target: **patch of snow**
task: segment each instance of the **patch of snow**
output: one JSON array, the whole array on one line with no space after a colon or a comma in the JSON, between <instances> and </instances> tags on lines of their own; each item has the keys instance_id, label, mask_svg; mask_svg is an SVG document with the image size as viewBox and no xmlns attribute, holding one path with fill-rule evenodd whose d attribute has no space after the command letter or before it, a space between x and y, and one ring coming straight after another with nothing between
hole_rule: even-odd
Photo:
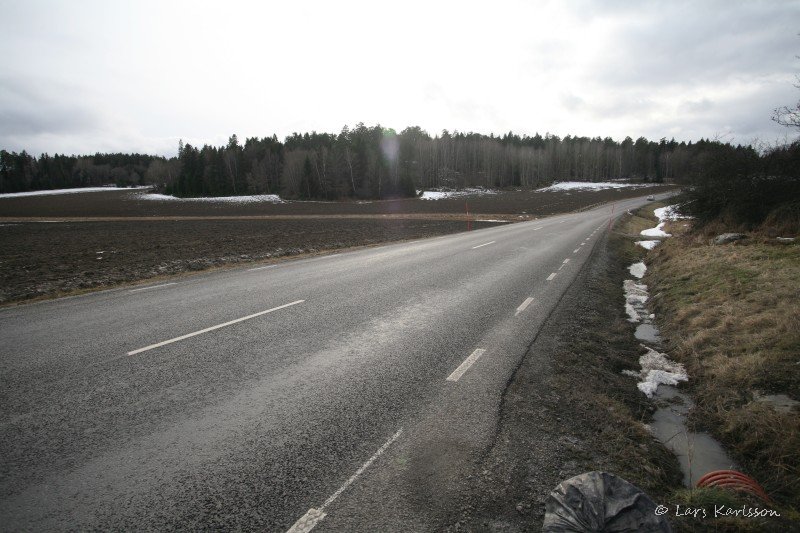
<instances>
[{"instance_id":1,"label":"patch of snow","mask_svg":"<svg viewBox=\"0 0 800 533\"><path fill-rule=\"evenodd\" d=\"M492 195L497 194L497 191L480 188L465 188L467 189L455 190L424 191L420 197L423 200L437 200L470 196Z\"/></svg>"},{"instance_id":2,"label":"patch of snow","mask_svg":"<svg viewBox=\"0 0 800 533\"><path fill-rule=\"evenodd\" d=\"M150 189L150 186L141 186L139 187L124 188L112 187L87 187L81 188L59 189L31 191L12 193L6 193L0 194L0 198L9 198L33 196L55 195L94 192L108 191L133 190Z\"/></svg>"},{"instance_id":3,"label":"patch of snow","mask_svg":"<svg viewBox=\"0 0 800 533\"><path fill-rule=\"evenodd\" d=\"M630 375L636 377L640 380L636 387L649 398L651 398L660 384L671 385L677 385L679 382L688 380L688 376L683 365L671 360L664 354L644 345L642 345L648 352L639 358L639 362L641 369L638 375L631 371L627 371L625 375Z\"/></svg>"},{"instance_id":4,"label":"patch of snow","mask_svg":"<svg viewBox=\"0 0 800 533\"><path fill-rule=\"evenodd\" d=\"M232 196L218 197L209 197L181 198L168 195L153 193L147 193L138 195L138 199L160 201L191 202L216 202L237 203L241 204L250 203L285 203L278 195L271 194L267 195Z\"/></svg>"},{"instance_id":5,"label":"patch of snow","mask_svg":"<svg viewBox=\"0 0 800 533\"><path fill-rule=\"evenodd\" d=\"M655 228L651 228L643 230L639 233L643 236L648 237L662 237L664 238L672 236L662 230L666 222L660 222Z\"/></svg>"},{"instance_id":6,"label":"patch of snow","mask_svg":"<svg viewBox=\"0 0 800 533\"><path fill-rule=\"evenodd\" d=\"M621 182L588 182L569 181L565 182L559 182L547 187L535 190L538 192L569 191L603 190L607 189L636 188L649 187L654 184L648 184Z\"/></svg>"},{"instance_id":7,"label":"patch of snow","mask_svg":"<svg viewBox=\"0 0 800 533\"><path fill-rule=\"evenodd\" d=\"M636 241L635 244L640 246L648 250L651 250L661 242L660 240L644 240L640 241Z\"/></svg>"},{"instance_id":8,"label":"patch of snow","mask_svg":"<svg viewBox=\"0 0 800 533\"><path fill-rule=\"evenodd\" d=\"M638 313L633 305L626 301L625 306L625 310L629 317L629 322L639 322L640 318Z\"/></svg>"},{"instance_id":9,"label":"patch of snow","mask_svg":"<svg viewBox=\"0 0 800 533\"><path fill-rule=\"evenodd\" d=\"M646 265L640 261L629 266L628 269L631 275L639 279L643 277L646 271Z\"/></svg>"},{"instance_id":10,"label":"patch of snow","mask_svg":"<svg viewBox=\"0 0 800 533\"><path fill-rule=\"evenodd\" d=\"M646 303L649 297L648 291L646 285L637 283L633 280L624 280L623 287L625 298L625 310L629 317L628 321L634 323L642 321L648 314L644 304Z\"/></svg>"},{"instance_id":11,"label":"patch of snow","mask_svg":"<svg viewBox=\"0 0 800 533\"><path fill-rule=\"evenodd\" d=\"M692 217L685 216L678 214L678 204L675 204L659 208L654 209L654 213L657 218L661 221L672 221L685 219L689 219Z\"/></svg>"},{"instance_id":12,"label":"patch of snow","mask_svg":"<svg viewBox=\"0 0 800 533\"><path fill-rule=\"evenodd\" d=\"M685 216L679 215L677 211L678 204L671 205L654 209L654 214L659 220L659 224L654 228L647 229L640 232L641 235L648 237L669 237L672 235L662 231L666 221L672 221L691 218Z\"/></svg>"},{"instance_id":13,"label":"patch of snow","mask_svg":"<svg viewBox=\"0 0 800 533\"><path fill-rule=\"evenodd\" d=\"M631 303L645 303L649 297L646 285L637 283L632 280L624 280L623 286L626 296L626 300Z\"/></svg>"}]
</instances>

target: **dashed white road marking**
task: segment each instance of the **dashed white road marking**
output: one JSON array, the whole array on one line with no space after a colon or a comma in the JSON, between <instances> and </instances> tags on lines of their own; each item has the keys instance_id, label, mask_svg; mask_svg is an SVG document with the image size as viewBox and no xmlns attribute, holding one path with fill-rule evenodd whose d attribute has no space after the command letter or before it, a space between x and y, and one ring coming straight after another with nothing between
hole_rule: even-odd
<instances>
[{"instance_id":1,"label":"dashed white road marking","mask_svg":"<svg viewBox=\"0 0 800 533\"><path fill-rule=\"evenodd\" d=\"M532 303L534 299L532 297L528 297L521 305L520 304L516 310L515 315L515 316L519 315L522 312Z\"/></svg>"},{"instance_id":2,"label":"dashed white road marking","mask_svg":"<svg viewBox=\"0 0 800 533\"><path fill-rule=\"evenodd\" d=\"M295 523L286 533L305 533L311 531L327 514L323 511L338 498L368 467L387 450L390 445L399 438L403 431L402 427L391 437L341 486L318 508L311 508L299 519Z\"/></svg>"},{"instance_id":3,"label":"dashed white road marking","mask_svg":"<svg viewBox=\"0 0 800 533\"><path fill-rule=\"evenodd\" d=\"M446 379L448 381L457 382L463 375L477 360L486 350L481 348L474 350L472 354L465 359L459 367L450 374Z\"/></svg>"},{"instance_id":4,"label":"dashed white road marking","mask_svg":"<svg viewBox=\"0 0 800 533\"><path fill-rule=\"evenodd\" d=\"M128 352L127 355L130 356L169 344L183 340L205 333L228 326L241 322L269 313L292 306L302 303L306 300L299 300L276 307L240 318L187 334Z\"/></svg>"},{"instance_id":5,"label":"dashed white road marking","mask_svg":"<svg viewBox=\"0 0 800 533\"><path fill-rule=\"evenodd\" d=\"M561 263L565 264L570 262L570 260L571 259L567 258Z\"/></svg>"},{"instance_id":6,"label":"dashed white road marking","mask_svg":"<svg viewBox=\"0 0 800 533\"><path fill-rule=\"evenodd\" d=\"M581 245L579 246L583 246L587 243L583 242L579 244Z\"/></svg>"},{"instance_id":7,"label":"dashed white road marking","mask_svg":"<svg viewBox=\"0 0 800 533\"><path fill-rule=\"evenodd\" d=\"M534 230L532 231L537 231L543 228L544 227L537 227L532 229Z\"/></svg>"},{"instance_id":8,"label":"dashed white road marking","mask_svg":"<svg viewBox=\"0 0 800 533\"><path fill-rule=\"evenodd\" d=\"M178 283L176 282L173 282L169 283L140 288L134 289L129 290L129 292L135 292L144 291L148 290L161 288L169 286L175 285Z\"/></svg>"},{"instance_id":9,"label":"dashed white road marking","mask_svg":"<svg viewBox=\"0 0 800 533\"><path fill-rule=\"evenodd\" d=\"M273 264L272 265L268 265L259 267L256 267L248 269L248 271L256 271L273 268L277 266L278 265Z\"/></svg>"},{"instance_id":10,"label":"dashed white road marking","mask_svg":"<svg viewBox=\"0 0 800 533\"><path fill-rule=\"evenodd\" d=\"M580 249L579 247L577 250L576 248L573 252L573 254L577 253Z\"/></svg>"},{"instance_id":11,"label":"dashed white road marking","mask_svg":"<svg viewBox=\"0 0 800 533\"><path fill-rule=\"evenodd\" d=\"M490 245L496 242L497 241L491 241L486 243L472 247L472 249L476 249L482 247Z\"/></svg>"},{"instance_id":12,"label":"dashed white road marking","mask_svg":"<svg viewBox=\"0 0 800 533\"><path fill-rule=\"evenodd\" d=\"M554 272L549 275L546 280L549 281L553 280L556 276L558 274Z\"/></svg>"}]
</instances>

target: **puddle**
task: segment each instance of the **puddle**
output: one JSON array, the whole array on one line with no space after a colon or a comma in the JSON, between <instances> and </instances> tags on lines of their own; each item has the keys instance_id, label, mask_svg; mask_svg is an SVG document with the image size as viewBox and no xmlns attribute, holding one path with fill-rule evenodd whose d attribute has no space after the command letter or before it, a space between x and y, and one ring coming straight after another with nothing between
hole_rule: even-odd
<instances>
[{"instance_id":1,"label":"puddle","mask_svg":"<svg viewBox=\"0 0 800 533\"><path fill-rule=\"evenodd\" d=\"M754 396L755 401L767 404L778 412L789 413L800 408L800 402L792 399L788 396L784 394L766 395L756 392Z\"/></svg>"},{"instance_id":2,"label":"puddle","mask_svg":"<svg viewBox=\"0 0 800 533\"><path fill-rule=\"evenodd\" d=\"M635 338L643 342L660 345L662 341L659 329L651 323L643 323L637 326L634 334Z\"/></svg>"},{"instance_id":3,"label":"puddle","mask_svg":"<svg viewBox=\"0 0 800 533\"><path fill-rule=\"evenodd\" d=\"M738 469L737 465L727 454L718 441L705 432L691 432L687 429L686 422L687 415L694 405L690 397L671 385L660 385L653 396L659 406L653 416L653 421L648 427L652 434L676 455L682 471L685 485L690 488L706 473L717 470Z\"/></svg>"},{"instance_id":4,"label":"puddle","mask_svg":"<svg viewBox=\"0 0 800 533\"><path fill-rule=\"evenodd\" d=\"M648 286L629 279L624 281L625 308L629 322L637 324L634 335L648 352L639 358L640 371L624 370L624 374L636 378L638 390L655 401L656 407L652 423L647 426L652 435L665 445L678 459L683 476L684 485L691 488L702 476L711 471L738 468L719 442L709 434L702 432L689 432L686 423L687 415L694 406L690 397L677 389L674 385L689 379L684 367L679 363L670 360L667 355L656 350L652 346L660 347L662 343L659 329L652 323L656 316L649 313L646 305L649 298ZM647 270L643 261L629 266L631 276L641 279ZM786 408L784 399L762 395L757 401L766 401L778 409Z\"/></svg>"}]
</instances>

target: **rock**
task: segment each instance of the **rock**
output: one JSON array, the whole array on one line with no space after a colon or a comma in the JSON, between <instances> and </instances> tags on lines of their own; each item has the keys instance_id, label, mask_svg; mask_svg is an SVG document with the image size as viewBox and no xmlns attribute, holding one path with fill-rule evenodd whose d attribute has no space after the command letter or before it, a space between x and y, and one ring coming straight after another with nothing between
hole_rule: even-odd
<instances>
[{"instance_id":1,"label":"rock","mask_svg":"<svg viewBox=\"0 0 800 533\"><path fill-rule=\"evenodd\" d=\"M745 238L745 235L740 233L723 233L714 238L713 243L716 245L720 245L730 243Z\"/></svg>"}]
</instances>

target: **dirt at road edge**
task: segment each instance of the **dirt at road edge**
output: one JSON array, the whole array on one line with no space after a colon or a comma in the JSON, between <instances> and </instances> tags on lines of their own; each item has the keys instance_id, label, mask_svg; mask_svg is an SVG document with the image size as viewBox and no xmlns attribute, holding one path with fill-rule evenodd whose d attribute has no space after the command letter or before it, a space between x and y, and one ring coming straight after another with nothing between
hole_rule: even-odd
<instances>
[{"instance_id":1,"label":"dirt at road edge","mask_svg":"<svg viewBox=\"0 0 800 533\"><path fill-rule=\"evenodd\" d=\"M657 502L664 501L682 481L677 460L648 433L644 425L652 406L637 389L632 379L621 374L621 369L633 367L641 352L633 337L633 327L626 321L622 304L621 286L627 264L620 237L611 236L600 241L586 264L534 341L506 391L494 444L474 470L471 492L463 497L463 505L451 517L447 531L541 531L546 497L559 482L575 475L592 470L603 470L615 473L643 489Z\"/></svg>"}]
</instances>

